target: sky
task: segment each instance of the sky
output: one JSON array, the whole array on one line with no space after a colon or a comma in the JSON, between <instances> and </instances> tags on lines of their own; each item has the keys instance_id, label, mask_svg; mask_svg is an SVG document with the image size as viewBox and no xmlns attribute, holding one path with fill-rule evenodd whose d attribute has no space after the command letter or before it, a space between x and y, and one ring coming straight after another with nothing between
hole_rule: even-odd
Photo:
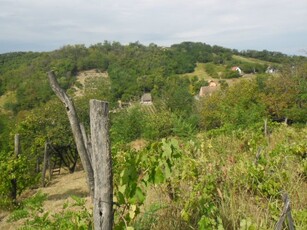
<instances>
[{"instance_id":1,"label":"sky","mask_svg":"<svg viewBox=\"0 0 307 230\"><path fill-rule=\"evenodd\" d=\"M88 46L106 41L114 41L126 44L137 41L145 45L152 43L162 46L168 46L186 41L201 42L211 45L217 45L232 49L245 50L251 49L260 50L278 51L291 55L302 55L307 56L307 0L0 0L0 53L20 51L51 51L67 45L84 44Z\"/></svg>"}]
</instances>

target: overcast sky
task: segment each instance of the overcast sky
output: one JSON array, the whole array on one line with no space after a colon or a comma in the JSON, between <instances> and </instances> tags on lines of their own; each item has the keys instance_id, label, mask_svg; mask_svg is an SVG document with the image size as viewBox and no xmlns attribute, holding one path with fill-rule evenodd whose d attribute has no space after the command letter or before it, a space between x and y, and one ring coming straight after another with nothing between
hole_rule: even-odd
<instances>
[{"instance_id":1,"label":"overcast sky","mask_svg":"<svg viewBox=\"0 0 307 230\"><path fill-rule=\"evenodd\" d=\"M117 41L123 44L137 41L146 45L152 43L163 46L167 46L185 41L193 41L204 42L211 45L218 45L229 48L241 50L249 49L277 51L289 54L307 55L307 0L0 0L0 53L16 51L50 51L68 44L81 44L90 45L105 41Z\"/></svg>"}]
</instances>

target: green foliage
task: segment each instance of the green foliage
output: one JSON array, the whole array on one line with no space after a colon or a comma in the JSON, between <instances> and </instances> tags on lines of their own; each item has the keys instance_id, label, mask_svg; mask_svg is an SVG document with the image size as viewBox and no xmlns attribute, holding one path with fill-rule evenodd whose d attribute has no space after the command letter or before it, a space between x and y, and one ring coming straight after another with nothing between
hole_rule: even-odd
<instances>
[{"instance_id":1,"label":"green foliage","mask_svg":"<svg viewBox=\"0 0 307 230\"><path fill-rule=\"evenodd\" d=\"M214 78L218 78L218 73L215 65L211 63L207 63L205 67L206 68L206 72L212 77Z\"/></svg>"},{"instance_id":2,"label":"green foliage","mask_svg":"<svg viewBox=\"0 0 307 230\"><path fill-rule=\"evenodd\" d=\"M241 77L240 73L237 71L228 70L222 73L222 78L227 79L237 78Z\"/></svg>"},{"instance_id":3,"label":"green foliage","mask_svg":"<svg viewBox=\"0 0 307 230\"><path fill-rule=\"evenodd\" d=\"M17 97L1 106L0 127L0 206L9 204L12 181L16 179L19 193L35 184L38 178L34 170L37 157L41 156L45 141L49 140L56 145L74 145L67 117L61 103L54 98L46 77L46 72L52 69L57 73L59 82L64 89L71 89L78 71L93 69L108 72L109 79L93 79L85 83L84 97L76 99L77 110L82 122L89 127L88 100L92 98L110 101L112 107L117 105L118 100L135 103L144 92L152 92L155 106L152 112L140 106L134 106L111 115L111 136L113 145L115 194L116 207L115 229L272 229L282 209L281 193L290 188L290 195L294 200L292 209L297 226L306 226L306 210L302 208L303 190L307 176L306 145L304 126L306 122L306 69L306 57L288 57L280 53L265 51L237 51L201 43L185 42L165 48L152 44L145 46L138 42L122 45L117 42L105 42L88 47L81 45L65 46L56 51L43 53L16 53L0 55L0 96L10 91ZM44 211L40 202L35 205L26 202L12 215L12 221L27 217L25 229L88 229L91 225L91 217L82 199L74 198L76 205L82 209L76 212L69 210L70 204L65 204L62 211L54 215ZM193 72L197 63L205 63L205 70L210 77L235 78L239 73L227 71L235 63L246 73L264 73L268 62L249 62L234 60L233 54L280 63L287 63L275 76L259 75L253 80L224 80L220 91L200 100L197 106L193 97L206 80L182 74ZM13 156L9 133L21 134L22 155L17 158ZM139 138L145 138L149 142L148 146L138 152L133 151L124 144ZM285 126L271 123L270 119L281 120L285 118L302 126L294 130ZM159 195L163 203L154 200L154 205L145 208L152 187L159 191ZM269 137L263 137L263 118L269 118ZM203 134L194 135L200 131L207 131ZM173 135L177 139L167 139Z\"/></svg>"},{"instance_id":4,"label":"green foliage","mask_svg":"<svg viewBox=\"0 0 307 230\"><path fill-rule=\"evenodd\" d=\"M2 208L5 207L11 203L14 198L12 194L14 189L12 181L16 181L17 187L16 195L20 195L25 189L36 184L39 178L39 176L35 173L34 168L35 170L35 165L30 160L30 156L24 155L22 154L16 157L13 152L0 152L0 172L1 170L0 179L0 197L4 202L0 204Z\"/></svg>"},{"instance_id":5,"label":"green foliage","mask_svg":"<svg viewBox=\"0 0 307 230\"><path fill-rule=\"evenodd\" d=\"M273 197L277 197L281 194L282 190L282 183L287 183L288 181L286 171L282 171L281 174L277 173L279 168L280 160L275 158L268 160L261 157L257 158L257 164L250 164L246 165L248 173L247 178L248 189L256 193L259 193L264 196Z\"/></svg>"},{"instance_id":6,"label":"green foliage","mask_svg":"<svg viewBox=\"0 0 307 230\"><path fill-rule=\"evenodd\" d=\"M200 111L200 123L202 128L209 129L216 128L226 126L230 129L236 129L240 127L247 127L252 124L262 122L262 119L265 115L265 111L264 107L261 103L260 97L257 93L258 89L256 83L253 81L242 81L232 87L226 88L223 92L214 94L210 97L204 98L199 107Z\"/></svg>"},{"instance_id":7,"label":"green foliage","mask_svg":"<svg viewBox=\"0 0 307 230\"><path fill-rule=\"evenodd\" d=\"M144 138L150 140L156 140L167 137L172 135L182 137L189 137L193 135L196 131L196 127L198 123L198 118L194 115L187 117L175 114L166 109L162 108L152 113L147 111L140 106L136 106L119 112L112 115L112 123L110 132L111 134L112 141L116 143L119 142L123 143L132 141L140 138Z\"/></svg>"},{"instance_id":8,"label":"green foliage","mask_svg":"<svg viewBox=\"0 0 307 230\"><path fill-rule=\"evenodd\" d=\"M214 135L208 134L199 135L198 139L192 140L163 139L162 141L149 143L144 149L136 152L123 145L113 145L113 157L115 209L115 224L114 229L185 229L189 228L208 229L269 229L276 224L282 209L281 194L286 190L290 193L293 215L295 219L296 226L304 226L306 210L300 208L303 203L295 198L303 196L305 190L300 186L306 179L302 170L303 161L305 157L306 149L305 137L306 131L269 123L271 127L271 135L270 139L273 144L268 143L258 126L247 130L237 130L230 133L218 132ZM76 205L82 210L72 212L68 210L68 204L64 204L63 209L60 213L52 214L45 212L40 206L41 197L29 202L22 202L20 211L16 211L11 220L15 220L26 217L27 219L24 229L88 229L92 222L90 213L84 208L84 199L74 198ZM150 206L143 208L150 194L148 192L153 186L159 193L159 197L163 201L153 200ZM253 204L257 208L257 212L250 208ZM164 219L166 214L169 219ZM257 149L261 146L261 152Z\"/></svg>"},{"instance_id":9,"label":"green foliage","mask_svg":"<svg viewBox=\"0 0 307 230\"><path fill-rule=\"evenodd\" d=\"M172 112L178 115L182 115L186 117L187 116L191 114L193 106L194 100L193 96L190 94L189 89L189 81L186 79L182 79L175 77L171 77L167 79L164 90L163 91L162 97L163 101L168 109Z\"/></svg>"},{"instance_id":10,"label":"green foliage","mask_svg":"<svg viewBox=\"0 0 307 230\"><path fill-rule=\"evenodd\" d=\"M188 119L186 119L180 116L173 115L171 118L172 118L172 122L173 126L172 131L173 135L184 138L191 138L196 132L196 128L198 121L197 117L193 116L192 116Z\"/></svg>"},{"instance_id":11,"label":"green foliage","mask_svg":"<svg viewBox=\"0 0 307 230\"><path fill-rule=\"evenodd\" d=\"M153 140L157 140L163 138L165 138L172 135L173 133L172 128L173 130L172 119L172 113L166 109L162 109L157 111L153 114L147 114L145 118L145 124L142 137L146 139Z\"/></svg>"},{"instance_id":12,"label":"green foliage","mask_svg":"<svg viewBox=\"0 0 307 230\"><path fill-rule=\"evenodd\" d=\"M273 62L280 63L284 62L287 60L287 56L286 55L279 52L272 52L265 50L261 51L251 50L243 50L245 51L240 52L241 55L253 58L256 58L261 60Z\"/></svg>"},{"instance_id":13,"label":"green foliage","mask_svg":"<svg viewBox=\"0 0 307 230\"><path fill-rule=\"evenodd\" d=\"M116 185L114 189L116 203L118 206L115 213L115 229L121 229L136 224L137 217L140 213L140 206L144 203L146 195L146 188L153 184L160 184L165 182L170 179L174 170L176 163L181 159L181 152L177 141L173 139L169 140L164 139L160 142L152 143L149 147L141 152L121 151L114 156L114 164L115 170L121 170L114 179Z\"/></svg>"},{"instance_id":14,"label":"green foliage","mask_svg":"<svg viewBox=\"0 0 307 230\"><path fill-rule=\"evenodd\" d=\"M22 202L17 209L12 212L9 218L10 223L11 222L20 220L28 217L34 213L37 213L42 212L42 206L44 202L47 198L47 195L42 193L43 192L39 191L33 196L23 201Z\"/></svg>"},{"instance_id":15,"label":"green foliage","mask_svg":"<svg viewBox=\"0 0 307 230\"><path fill-rule=\"evenodd\" d=\"M10 131L13 127L15 122L14 119L10 119L10 118L4 115L0 115L0 150L6 152L10 150L10 140L9 142L10 136Z\"/></svg>"},{"instance_id":16,"label":"green foliage","mask_svg":"<svg viewBox=\"0 0 307 230\"><path fill-rule=\"evenodd\" d=\"M137 230L148 229L153 229L155 225L158 220L158 216L157 212L162 209L164 208L164 206L159 204L152 204L144 213L144 214L138 216L135 223L133 227Z\"/></svg>"},{"instance_id":17,"label":"green foliage","mask_svg":"<svg viewBox=\"0 0 307 230\"><path fill-rule=\"evenodd\" d=\"M304 229L307 225L307 209L305 208L303 208L299 210L295 210L293 213L293 219L295 220L296 228L297 229Z\"/></svg>"},{"instance_id":18,"label":"green foliage","mask_svg":"<svg viewBox=\"0 0 307 230\"><path fill-rule=\"evenodd\" d=\"M119 113L118 114L114 114L114 118L112 120L112 124L110 132L111 133L111 137L114 141L115 142L129 142L136 139L141 137L142 131L144 124L144 115L141 110L137 107L135 107Z\"/></svg>"},{"instance_id":19,"label":"green foliage","mask_svg":"<svg viewBox=\"0 0 307 230\"><path fill-rule=\"evenodd\" d=\"M268 66L267 65L252 63L242 63L239 65L242 71L247 74L252 73L257 73L262 74L260 73L265 73L266 70Z\"/></svg>"},{"instance_id":20,"label":"green foliage","mask_svg":"<svg viewBox=\"0 0 307 230\"><path fill-rule=\"evenodd\" d=\"M43 209L43 202L47 199L47 195L39 192L32 197L25 200L18 209L13 212L10 217L8 221L13 222L19 220L24 220L24 226L18 229L64 229L92 229L92 216L89 211L85 206L85 200L76 196L72 196L74 203L64 203L61 211L57 213L51 214ZM71 210L74 209L74 211ZM78 209L78 211L75 210Z\"/></svg>"},{"instance_id":21,"label":"green foliage","mask_svg":"<svg viewBox=\"0 0 307 230\"><path fill-rule=\"evenodd\" d=\"M265 83L263 90L262 100L268 112L271 116L277 120L287 118L296 122L306 122L306 116L305 116L307 109L307 97L305 96L307 91L307 87L306 86L307 82L306 78L307 68L305 63L301 63L293 68L288 66L288 67L283 69L280 75L273 77L269 78Z\"/></svg>"}]
</instances>

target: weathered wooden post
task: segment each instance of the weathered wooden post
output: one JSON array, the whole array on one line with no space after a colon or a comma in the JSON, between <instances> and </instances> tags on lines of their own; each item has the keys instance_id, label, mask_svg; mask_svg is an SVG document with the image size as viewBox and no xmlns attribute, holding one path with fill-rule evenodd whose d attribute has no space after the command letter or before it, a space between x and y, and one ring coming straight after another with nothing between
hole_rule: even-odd
<instances>
[{"instance_id":1,"label":"weathered wooden post","mask_svg":"<svg viewBox=\"0 0 307 230\"><path fill-rule=\"evenodd\" d=\"M264 120L264 136L267 137L268 135L267 123L268 119L266 117Z\"/></svg>"},{"instance_id":2,"label":"weathered wooden post","mask_svg":"<svg viewBox=\"0 0 307 230\"><path fill-rule=\"evenodd\" d=\"M94 190L94 176L93 172L92 163L90 160L90 158L85 145L82 134L79 122L75 108L73 102L68 96L64 90L60 87L56 79L56 77L53 71L49 71L48 74L49 81L52 89L65 106L68 117L76 145L82 164L87 176L87 181L91 197L93 198Z\"/></svg>"},{"instance_id":3,"label":"weathered wooden post","mask_svg":"<svg viewBox=\"0 0 307 230\"><path fill-rule=\"evenodd\" d=\"M45 187L45 178L48 162L48 143L46 140L45 144L44 153L43 165L42 174L42 187Z\"/></svg>"},{"instance_id":4,"label":"weathered wooden post","mask_svg":"<svg viewBox=\"0 0 307 230\"><path fill-rule=\"evenodd\" d=\"M286 192L283 196L284 206L282 213L279 220L276 225L275 228L275 230L282 230L283 228L283 224L285 221L286 217L287 217L289 228L291 230L295 230L295 227L293 219L291 213L290 199L287 193Z\"/></svg>"},{"instance_id":5,"label":"weathered wooden post","mask_svg":"<svg viewBox=\"0 0 307 230\"><path fill-rule=\"evenodd\" d=\"M90 137L87 136L85 128L83 124L81 122L80 124L81 131L83 138L83 140L85 144L86 149L88 153L89 160L92 162L92 153L91 142Z\"/></svg>"},{"instance_id":6,"label":"weathered wooden post","mask_svg":"<svg viewBox=\"0 0 307 230\"><path fill-rule=\"evenodd\" d=\"M16 157L18 157L18 154L19 156L21 150L20 145L20 141L19 134L15 134L14 143L14 152Z\"/></svg>"},{"instance_id":7,"label":"weathered wooden post","mask_svg":"<svg viewBox=\"0 0 307 230\"><path fill-rule=\"evenodd\" d=\"M112 229L113 223L113 185L112 164L112 160L110 148L109 129L109 118L108 116L109 112L108 103L103 101L94 100L90 100L90 115L91 137L92 152L93 168L95 177L94 201L93 206L94 228L96 230L108 230Z\"/></svg>"}]
</instances>

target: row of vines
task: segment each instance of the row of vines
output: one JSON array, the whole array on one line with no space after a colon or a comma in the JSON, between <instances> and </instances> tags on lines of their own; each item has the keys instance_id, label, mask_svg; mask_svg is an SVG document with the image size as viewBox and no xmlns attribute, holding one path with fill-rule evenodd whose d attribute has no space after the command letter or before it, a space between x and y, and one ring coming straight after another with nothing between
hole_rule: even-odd
<instances>
[{"instance_id":1,"label":"row of vines","mask_svg":"<svg viewBox=\"0 0 307 230\"><path fill-rule=\"evenodd\" d=\"M273 229L282 213L283 205L282 196L286 191L291 199L292 212L297 230L307 226L306 188L307 182L306 138L307 134L306 128L300 130L282 125L271 124L272 131L269 137L264 136L261 129L255 130L235 131L227 135L222 132L208 132L189 139L169 138L161 141L147 143L144 148L138 151L134 150L127 145L120 144L113 146L114 172L114 189L115 229ZM86 209L82 199L74 197L75 204L64 204L62 215L46 213L42 207L43 200L48 199L41 194L37 194L36 203L34 198L12 214L11 221L26 218L25 226L31 229L87 229L92 223L91 210ZM73 212L69 211L70 206L79 206L79 211Z\"/></svg>"}]
</instances>

